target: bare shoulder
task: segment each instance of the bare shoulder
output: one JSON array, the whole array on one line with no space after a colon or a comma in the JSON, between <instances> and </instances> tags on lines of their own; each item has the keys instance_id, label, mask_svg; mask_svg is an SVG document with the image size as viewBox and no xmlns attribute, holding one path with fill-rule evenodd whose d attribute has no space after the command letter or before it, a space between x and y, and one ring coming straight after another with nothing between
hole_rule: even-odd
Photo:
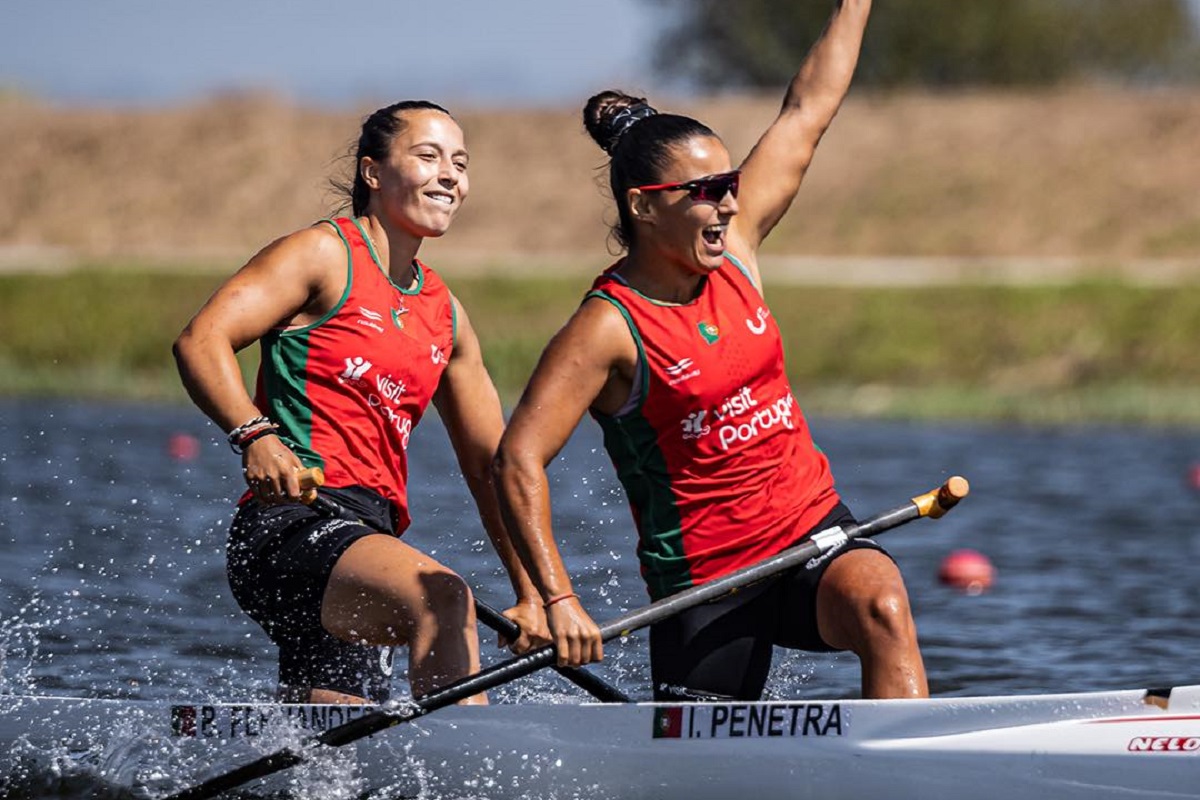
<instances>
[{"instance_id":1,"label":"bare shoulder","mask_svg":"<svg viewBox=\"0 0 1200 800\"><path fill-rule=\"evenodd\" d=\"M605 299L593 296L586 299L548 344L510 421L510 430L532 431L534 437L546 437L548 431L557 431L550 439L560 445L590 406L606 412L611 408L618 408L628 394L637 361L636 344L620 310Z\"/></svg>"},{"instance_id":2,"label":"bare shoulder","mask_svg":"<svg viewBox=\"0 0 1200 800\"><path fill-rule=\"evenodd\" d=\"M468 358L472 359L481 359L480 347L475 330L465 307L453 292L449 292L449 297L455 320L455 334L454 345L451 356L451 364Z\"/></svg>"},{"instance_id":3,"label":"bare shoulder","mask_svg":"<svg viewBox=\"0 0 1200 800\"><path fill-rule=\"evenodd\" d=\"M338 232L329 223L319 223L293 232L274 240L253 257L247 266L269 269L287 266L292 271L305 271L314 270L319 272L338 267L345 267L348 257L346 248Z\"/></svg>"},{"instance_id":4,"label":"bare shoulder","mask_svg":"<svg viewBox=\"0 0 1200 800\"><path fill-rule=\"evenodd\" d=\"M636 346L624 315L614 303L598 296L592 296L587 298L555 338L563 340L563 344L611 363L623 360L636 359Z\"/></svg>"}]
</instances>

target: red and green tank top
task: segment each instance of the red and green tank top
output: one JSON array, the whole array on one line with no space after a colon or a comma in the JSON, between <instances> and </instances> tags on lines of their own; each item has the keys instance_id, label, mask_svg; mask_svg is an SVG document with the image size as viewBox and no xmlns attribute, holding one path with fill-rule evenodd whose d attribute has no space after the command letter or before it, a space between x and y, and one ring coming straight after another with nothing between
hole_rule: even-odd
<instances>
[{"instance_id":1,"label":"red and green tank top","mask_svg":"<svg viewBox=\"0 0 1200 800\"><path fill-rule=\"evenodd\" d=\"M400 534L410 522L407 500L407 448L412 430L431 401L454 345L455 315L449 290L435 272L416 260L416 287L407 290L392 283L359 223L350 217L327 221L335 227L348 251L346 288L340 301L322 318L304 327L274 329L261 339L262 354L255 401L260 410L280 425L280 435L306 467L321 466L330 487L361 486L374 490L397 505Z\"/></svg>"},{"instance_id":2,"label":"red and green tank top","mask_svg":"<svg viewBox=\"0 0 1200 800\"><path fill-rule=\"evenodd\" d=\"M764 301L745 269L728 255L722 267L708 277L698 298L688 304L667 304L650 299L623 283L614 266L597 278L588 297L600 297L612 303L625 317L639 350L639 368L633 396L614 416L592 413L602 427L605 445L627 494L639 534L638 555L651 598L658 599L775 555L803 538L838 502L827 458L815 445L785 374L781 335Z\"/></svg>"}]
</instances>

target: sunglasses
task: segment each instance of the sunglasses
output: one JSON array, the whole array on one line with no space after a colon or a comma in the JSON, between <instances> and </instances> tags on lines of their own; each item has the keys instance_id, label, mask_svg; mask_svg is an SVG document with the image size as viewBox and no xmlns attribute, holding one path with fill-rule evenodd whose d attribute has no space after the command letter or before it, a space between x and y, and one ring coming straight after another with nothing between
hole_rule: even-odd
<instances>
[{"instance_id":1,"label":"sunglasses","mask_svg":"<svg viewBox=\"0 0 1200 800\"><path fill-rule=\"evenodd\" d=\"M639 186L634 187L644 192L676 190L687 190L692 201L701 201L720 202L729 192L736 198L738 194L740 174L740 170L735 170L723 173L684 182Z\"/></svg>"}]
</instances>

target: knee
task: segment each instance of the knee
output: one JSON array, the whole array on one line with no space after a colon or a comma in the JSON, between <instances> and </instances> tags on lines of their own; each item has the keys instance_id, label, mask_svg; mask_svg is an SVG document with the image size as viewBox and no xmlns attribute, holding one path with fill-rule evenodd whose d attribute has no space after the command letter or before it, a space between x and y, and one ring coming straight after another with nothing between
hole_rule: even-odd
<instances>
[{"instance_id":1,"label":"knee","mask_svg":"<svg viewBox=\"0 0 1200 800\"><path fill-rule=\"evenodd\" d=\"M826 643L838 649L847 649L862 655L875 651L893 649L908 642L915 642L915 628L906 591L902 585L877 586L867 591L859 590L826 594L818 606L820 631Z\"/></svg>"},{"instance_id":2,"label":"knee","mask_svg":"<svg viewBox=\"0 0 1200 800\"><path fill-rule=\"evenodd\" d=\"M903 641L915 637L915 627L907 594L903 587L890 587L861 599L857 605L856 613L863 641L867 644L876 641L894 642L899 640Z\"/></svg>"},{"instance_id":3,"label":"knee","mask_svg":"<svg viewBox=\"0 0 1200 800\"><path fill-rule=\"evenodd\" d=\"M439 570L423 577L422 584L428 620L442 625L467 627L474 623L473 597L470 588L464 580L455 573L448 570Z\"/></svg>"}]
</instances>

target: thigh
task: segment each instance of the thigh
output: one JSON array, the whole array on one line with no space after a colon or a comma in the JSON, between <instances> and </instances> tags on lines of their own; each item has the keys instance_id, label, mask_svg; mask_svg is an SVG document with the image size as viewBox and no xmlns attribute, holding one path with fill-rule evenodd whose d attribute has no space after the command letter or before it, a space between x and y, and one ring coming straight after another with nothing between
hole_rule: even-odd
<instances>
[{"instance_id":1,"label":"thigh","mask_svg":"<svg viewBox=\"0 0 1200 800\"><path fill-rule=\"evenodd\" d=\"M438 613L442 607L461 606L469 592L459 576L430 556L392 536L379 534L358 539L342 553L332 571L324 592L321 608L321 621L324 628L339 638L362 644L395 645L404 643L412 637L415 621Z\"/></svg>"},{"instance_id":2,"label":"thigh","mask_svg":"<svg viewBox=\"0 0 1200 800\"><path fill-rule=\"evenodd\" d=\"M655 699L660 701L725 699L756 700L760 698L770 667L772 652L771 634L776 624L775 616L777 583L768 581L748 587L727 597L690 609L650 628L651 668Z\"/></svg>"},{"instance_id":3,"label":"thigh","mask_svg":"<svg viewBox=\"0 0 1200 800\"><path fill-rule=\"evenodd\" d=\"M231 589L240 606L261 625L275 643L281 646L315 635L321 628L320 618L322 597L337 560L356 540L379 534L365 525L341 519L329 519L302 505L267 506L249 500L239 510L231 527L226 566Z\"/></svg>"},{"instance_id":4,"label":"thigh","mask_svg":"<svg viewBox=\"0 0 1200 800\"><path fill-rule=\"evenodd\" d=\"M340 555L361 538L380 535L370 527L340 519L328 519L301 505L265 506L251 500L240 508L231 527L227 556L227 571L231 588L240 606L261 626L279 649L279 696L286 701L307 702L310 689L321 688L382 703L388 699L392 657L390 648L372 647L339 640L321 627L321 599Z\"/></svg>"},{"instance_id":5,"label":"thigh","mask_svg":"<svg viewBox=\"0 0 1200 800\"><path fill-rule=\"evenodd\" d=\"M821 615L828 607L840 603L843 589L839 573L845 573L846 557L853 553L873 552L878 559L896 569L890 555L874 541L869 539L852 539L840 549L810 561L805 565L790 572L783 580L783 603L786 611L780 615L780 624L773 641L781 647L817 652L835 652L846 648L827 641L822 634ZM863 556L855 555L851 562L859 561Z\"/></svg>"}]
</instances>

